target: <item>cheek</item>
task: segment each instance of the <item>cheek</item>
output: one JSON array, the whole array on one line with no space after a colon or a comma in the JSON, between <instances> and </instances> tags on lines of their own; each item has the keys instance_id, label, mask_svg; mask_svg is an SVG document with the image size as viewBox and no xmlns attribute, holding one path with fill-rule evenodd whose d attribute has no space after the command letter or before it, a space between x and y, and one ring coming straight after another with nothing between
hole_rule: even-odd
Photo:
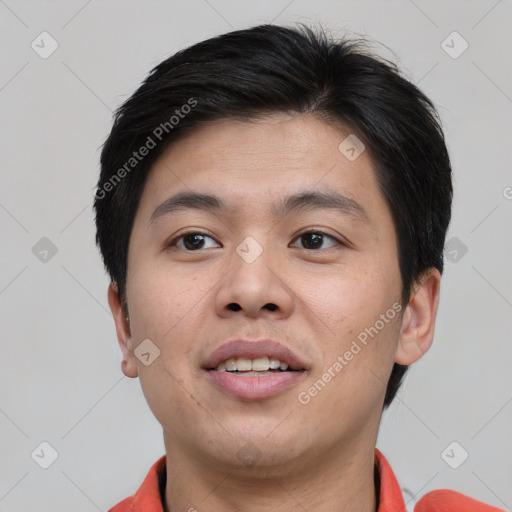
<instances>
[{"instance_id":1,"label":"cheek","mask_svg":"<svg viewBox=\"0 0 512 512\"><path fill-rule=\"evenodd\" d=\"M140 264L136 272L132 272L128 294L130 305L133 311L132 324L132 335L136 344L141 340L148 338L154 342L160 351L158 358L148 367L138 362L139 377L142 389L149 407L160 423L170 429L178 436L186 436L186 431L182 431L185 417L194 416L200 408L194 398L195 394L191 380L192 365L193 361L191 349L198 336L198 326L207 293L211 286L208 279L203 279L196 276L180 273L153 262L147 265ZM181 411L179 415L174 414L177 410ZM189 424L194 420L188 419Z\"/></svg>"},{"instance_id":2,"label":"cheek","mask_svg":"<svg viewBox=\"0 0 512 512\"><path fill-rule=\"evenodd\" d=\"M330 382L326 385L330 391L322 392L325 407L331 401L340 403L351 402L356 396L361 403L378 397L385 386L389 371L391 371L400 325L399 314L399 287L394 276L389 276L379 264L372 266L370 262L363 266L332 273L329 279L320 280L316 277L304 282L299 292L313 314L312 318L322 320L316 323L322 333L317 342L321 346L322 362L310 379L315 383L319 379Z\"/></svg>"},{"instance_id":3,"label":"cheek","mask_svg":"<svg viewBox=\"0 0 512 512\"><path fill-rule=\"evenodd\" d=\"M180 374L179 368L175 363L174 358L168 358L162 353L161 357L156 360L152 366L143 369L139 374L140 384L148 406L159 423L172 432L174 437L186 439L191 425L195 424L199 415L204 414L204 407L196 400L194 390L190 385L189 381Z\"/></svg>"},{"instance_id":4,"label":"cheek","mask_svg":"<svg viewBox=\"0 0 512 512\"><path fill-rule=\"evenodd\" d=\"M396 278L389 276L390 272L379 265L369 261L356 266L334 268L320 275L309 274L302 277L300 285L296 287L297 293L301 299L317 317L323 320L328 331L334 338L337 332L342 338L353 334L357 335L361 330L371 325L392 305L399 295L399 288L396 284Z\"/></svg>"},{"instance_id":5,"label":"cheek","mask_svg":"<svg viewBox=\"0 0 512 512\"><path fill-rule=\"evenodd\" d=\"M379 411L384 398L386 387L393 364L393 359L399 325L398 315L381 328L379 313L376 317L371 315L372 321L358 321L353 323L350 332L340 330L347 329L348 325L339 330L335 340L326 348L323 366L310 376L307 387L300 390L302 393L298 398L301 405L307 402L306 409L310 415L322 417L328 409L332 417L350 417L353 429L357 430L364 427L373 411ZM338 426L334 424L328 429L333 436L337 435Z\"/></svg>"},{"instance_id":6,"label":"cheek","mask_svg":"<svg viewBox=\"0 0 512 512\"><path fill-rule=\"evenodd\" d=\"M156 261L148 261L147 264L140 264L136 271L132 272L127 286L129 305L133 313L132 324L138 336L152 337L166 344L175 339L183 339L182 333L194 328L189 325L199 313L212 285L209 279L200 272L194 273L186 273L179 269Z\"/></svg>"}]
</instances>

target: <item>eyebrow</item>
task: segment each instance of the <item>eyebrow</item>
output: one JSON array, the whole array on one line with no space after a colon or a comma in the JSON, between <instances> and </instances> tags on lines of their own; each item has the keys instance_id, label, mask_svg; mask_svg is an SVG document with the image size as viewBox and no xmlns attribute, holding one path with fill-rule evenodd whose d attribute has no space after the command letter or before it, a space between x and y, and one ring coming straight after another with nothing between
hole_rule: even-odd
<instances>
[{"instance_id":1,"label":"eyebrow","mask_svg":"<svg viewBox=\"0 0 512 512\"><path fill-rule=\"evenodd\" d=\"M318 210L316 209L333 210L352 217L356 220L360 220L370 223L370 219L366 211L361 204L352 199L332 190L325 191L305 191L284 197L272 206L272 214L276 217L281 217L292 212ZM155 209L150 219L150 224L162 217L175 212L189 209L210 212L226 213L233 210L219 197L211 194L192 192L180 192L168 198Z\"/></svg>"}]
</instances>

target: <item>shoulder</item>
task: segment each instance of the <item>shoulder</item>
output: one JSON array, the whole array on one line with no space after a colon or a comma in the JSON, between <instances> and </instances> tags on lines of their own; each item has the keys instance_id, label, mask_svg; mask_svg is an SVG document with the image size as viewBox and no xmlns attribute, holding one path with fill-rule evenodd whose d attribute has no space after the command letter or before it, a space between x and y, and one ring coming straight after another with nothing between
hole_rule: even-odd
<instances>
[{"instance_id":1,"label":"shoulder","mask_svg":"<svg viewBox=\"0 0 512 512\"><path fill-rule=\"evenodd\" d=\"M108 512L130 512L133 510L134 502L134 497L132 496L127 498L126 498L113 507L108 510Z\"/></svg>"},{"instance_id":2,"label":"shoulder","mask_svg":"<svg viewBox=\"0 0 512 512\"><path fill-rule=\"evenodd\" d=\"M166 470L166 456L164 455L152 465L142 484L134 495L126 498L107 511L109 512L163 512L163 497L165 492Z\"/></svg>"},{"instance_id":3,"label":"shoulder","mask_svg":"<svg viewBox=\"0 0 512 512\"><path fill-rule=\"evenodd\" d=\"M420 499L414 508L414 512L451 512L455 511L460 512L504 512L506 509L497 508L472 498L459 492L447 489L440 489L429 492Z\"/></svg>"}]
</instances>

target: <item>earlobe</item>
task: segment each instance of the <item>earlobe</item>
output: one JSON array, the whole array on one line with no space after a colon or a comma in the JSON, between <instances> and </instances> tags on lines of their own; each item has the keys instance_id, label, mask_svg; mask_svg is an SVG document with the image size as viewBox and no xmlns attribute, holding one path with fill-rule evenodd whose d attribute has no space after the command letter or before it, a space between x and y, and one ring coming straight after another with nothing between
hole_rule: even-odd
<instances>
[{"instance_id":1,"label":"earlobe","mask_svg":"<svg viewBox=\"0 0 512 512\"><path fill-rule=\"evenodd\" d=\"M432 268L424 275L416 285L411 298L402 318L402 324L397 349L395 355L395 362L402 365L409 365L417 361L427 352L431 345L433 340L437 311L439 302L440 284L441 275L437 269Z\"/></svg>"},{"instance_id":2,"label":"earlobe","mask_svg":"<svg viewBox=\"0 0 512 512\"><path fill-rule=\"evenodd\" d=\"M128 377L134 378L138 376L137 363L133 351L134 351L129 320L126 315L120 299L116 283L111 283L108 288L108 301L114 320L118 341L122 354L122 372Z\"/></svg>"}]
</instances>

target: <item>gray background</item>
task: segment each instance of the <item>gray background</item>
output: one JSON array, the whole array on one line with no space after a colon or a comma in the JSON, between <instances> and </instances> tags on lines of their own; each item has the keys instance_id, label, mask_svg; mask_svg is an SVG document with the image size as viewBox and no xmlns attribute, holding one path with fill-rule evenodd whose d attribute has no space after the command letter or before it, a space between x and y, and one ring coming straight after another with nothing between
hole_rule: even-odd
<instances>
[{"instance_id":1,"label":"gray background","mask_svg":"<svg viewBox=\"0 0 512 512\"><path fill-rule=\"evenodd\" d=\"M429 353L410 370L399 397L385 414L377 444L393 466L411 510L417 497L434 488L452 488L499 507L512 508L512 443L510 434L512 423L512 330L511 143L512 84L511 33L512 6L510 1L287 1L196 0L192 1L28 1L0 0L1 61L0 66L0 227L2 235L0 277L0 511L27 511L36 503L39 511L71 510L78 512L104 511L137 489L151 464L164 453L161 429L147 407L138 380L123 377L113 322L106 299L107 280L94 241L92 198L98 171L99 150L111 126L112 111L131 94L153 66L175 51L212 35L265 22L284 24L300 21L325 24L336 33L367 34L381 43L379 53L396 61L439 107L455 172L455 199L435 342ZM47 30L60 46L46 60L30 47L33 40L48 52L51 41L38 34ZM39 443L46 441L58 452L58 459L46 470L38 465L50 462L51 452ZM470 46L460 55L464 42L450 33L456 31ZM48 247L47 237L58 250L54 255ZM456 470L463 458L464 450L470 455Z\"/></svg>"}]
</instances>

